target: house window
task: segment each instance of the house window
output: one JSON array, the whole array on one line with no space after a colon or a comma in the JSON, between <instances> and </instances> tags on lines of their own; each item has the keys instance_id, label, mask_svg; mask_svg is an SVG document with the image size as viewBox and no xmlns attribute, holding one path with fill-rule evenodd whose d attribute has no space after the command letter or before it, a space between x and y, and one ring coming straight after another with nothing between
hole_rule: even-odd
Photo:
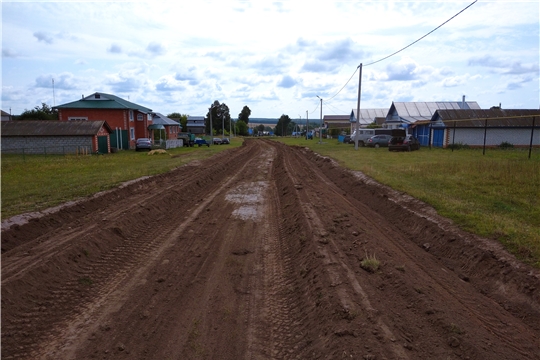
<instances>
[{"instance_id":1,"label":"house window","mask_svg":"<svg viewBox=\"0 0 540 360\"><path fill-rule=\"evenodd\" d=\"M82 120L86 121L89 119L86 117L68 117L68 119L69 121L74 120Z\"/></svg>"},{"instance_id":2,"label":"house window","mask_svg":"<svg viewBox=\"0 0 540 360\"><path fill-rule=\"evenodd\" d=\"M131 140L135 140L135 130L134 128L130 128L130 134Z\"/></svg>"},{"instance_id":3,"label":"house window","mask_svg":"<svg viewBox=\"0 0 540 360\"><path fill-rule=\"evenodd\" d=\"M151 114L147 114L147 119L148 121L152 121L152 115Z\"/></svg>"},{"instance_id":4,"label":"house window","mask_svg":"<svg viewBox=\"0 0 540 360\"><path fill-rule=\"evenodd\" d=\"M134 115L132 110L129 110L129 119L130 121L134 121Z\"/></svg>"},{"instance_id":5,"label":"house window","mask_svg":"<svg viewBox=\"0 0 540 360\"><path fill-rule=\"evenodd\" d=\"M137 120L139 121L143 121L143 114L139 114L141 113L137 114Z\"/></svg>"}]
</instances>

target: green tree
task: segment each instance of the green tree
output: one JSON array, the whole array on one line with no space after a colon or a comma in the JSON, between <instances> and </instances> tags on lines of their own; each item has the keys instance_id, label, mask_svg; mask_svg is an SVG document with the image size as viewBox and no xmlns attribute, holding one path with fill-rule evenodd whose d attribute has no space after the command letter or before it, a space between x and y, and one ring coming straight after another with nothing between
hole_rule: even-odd
<instances>
[{"instance_id":1,"label":"green tree","mask_svg":"<svg viewBox=\"0 0 540 360\"><path fill-rule=\"evenodd\" d=\"M50 107L45 103L41 103L41 107L37 106L31 110L25 110L22 114L17 117L18 120L58 120L58 114L57 110Z\"/></svg>"},{"instance_id":2,"label":"green tree","mask_svg":"<svg viewBox=\"0 0 540 360\"><path fill-rule=\"evenodd\" d=\"M238 120L242 120L245 124L249 124L249 116L251 115L251 111L248 106L244 106L241 112L240 112L238 116Z\"/></svg>"},{"instance_id":3,"label":"green tree","mask_svg":"<svg viewBox=\"0 0 540 360\"><path fill-rule=\"evenodd\" d=\"M278 121L274 131L275 134L279 136L285 136L287 135L288 127L291 122L290 116L283 114Z\"/></svg>"},{"instance_id":4,"label":"green tree","mask_svg":"<svg viewBox=\"0 0 540 360\"><path fill-rule=\"evenodd\" d=\"M223 129L229 129L231 119L230 116L230 112L228 106L224 103L220 104L217 99L212 105L209 111L206 116L205 120L206 128L206 132L209 133L210 131L210 123L209 119L210 115L210 111L212 111L212 135L217 134L223 134Z\"/></svg>"},{"instance_id":5,"label":"green tree","mask_svg":"<svg viewBox=\"0 0 540 360\"><path fill-rule=\"evenodd\" d=\"M257 126L257 131L262 132L265 130L265 126L262 124L261 124Z\"/></svg>"},{"instance_id":6,"label":"green tree","mask_svg":"<svg viewBox=\"0 0 540 360\"><path fill-rule=\"evenodd\" d=\"M243 136L247 136L248 134L248 126L244 121L240 120L239 119L236 123L236 131L238 135Z\"/></svg>"},{"instance_id":7,"label":"green tree","mask_svg":"<svg viewBox=\"0 0 540 360\"><path fill-rule=\"evenodd\" d=\"M180 124L184 133L187 129L187 119L189 115L185 114L181 114L177 112L170 113L172 114L167 115L167 117L180 123Z\"/></svg>"}]
</instances>

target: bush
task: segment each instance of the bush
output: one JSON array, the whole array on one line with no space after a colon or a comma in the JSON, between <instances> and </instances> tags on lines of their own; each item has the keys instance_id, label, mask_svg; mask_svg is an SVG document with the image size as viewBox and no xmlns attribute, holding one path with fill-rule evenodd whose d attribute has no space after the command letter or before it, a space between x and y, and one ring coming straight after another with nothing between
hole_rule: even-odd
<instances>
[{"instance_id":1,"label":"bush","mask_svg":"<svg viewBox=\"0 0 540 360\"><path fill-rule=\"evenodd\" d=\"M514 145L508 142L505 141L503 142L499 145L500 150L501 149L507 149L514 148Z\"/></svg>"},{"instance_id":2,"label":"bush","mask_svg":"<svg viewBox=\"0 0 540 360\"><path fill-rule=\"evenodd\" d=\"M454 143L456 144L450 144L448 147L448 149L458 150L461 149L468 149L470 148L468 144L458 143Z\"/></svg>"}]
</instances>

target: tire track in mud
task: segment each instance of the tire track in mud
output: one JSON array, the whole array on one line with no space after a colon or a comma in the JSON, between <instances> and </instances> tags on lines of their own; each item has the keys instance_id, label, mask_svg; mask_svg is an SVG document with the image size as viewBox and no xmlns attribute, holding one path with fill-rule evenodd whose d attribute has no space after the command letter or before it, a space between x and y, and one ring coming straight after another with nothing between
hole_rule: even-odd
<instances>
[{"instance_id":1,"label":"tire track in mud","mask_svg":"<svg viewBox=\"0 0 540 360\"><path fill-rule=\"evenodd\" d=\"M495 353L499 352L504 353L511 349L511 353L527 358L538 349L539 342L531 328L519 322L492 300L466 288L468 284L455 276L451 276L449 272L442 271L433 272L433 264L425 260L431 260L431 255L423 254L422 258L418 257L419 252L418 247L415 243L410 243L400 235L397 230L381 227L385 222L374 221L373 212L356 210L354 217L363 218L363 223L369 224L376 233L371 235L380 240L385 239L385 251L402 254L408 258L407 268L430 278L429 286L431 299L438 297L453 301L452 308L461 308L460 312L467 315L459 317L462 323L472 322L476 326L486 330L478 332L492 343L503 342L507 350L494 349ZM355 273L338 258L347 258L331 238L327 241L332 244L333 251L323 250L328 265L340 263L346 270L350 283L363 297L362 303L367 310L371 308L370 303L357 281ZM347 197L343 195L343 191L319 172L314 172L317 182L323 184L334 193L332 201L357 208ZM302 204L311 221L311 225L319 234L326 231L320 226L322 222L309 200ZM451 330L460 334L463 330L453 323L458 318L449 316L441 325L440 320L438 326L447 327L457 326ZM377 316L379 325L388 340L395 341L395 337L387 326ZM469 344L467 339L461 339L462 347L466 347L472 355L478 351L473 344ZM394 346L395 355L406 359L406 355L399 346ZM298 161L303 162L306 169L311 165L303 156L298 156ZM426 308L432 308L434 304L424 301ZM299 178L292 178L298 184L303 184ZM292 173L291 165L287 162L289 173ZM399 332L401 336L407 337L407 333ZM339 277L333 273L334 279ZM513 325L509 332L509 324Z\"/></svg>"},{"instance_id":2,"label":"tire track in mud","mask_svg":"<svg viewBox=\"0 0 540 360\"><path fill-rule=\"evenodd\" d=\"M331 245L331 250L324 246L319 246L318 250L324 264L329 278L331 279L331 286L335 288L344 311L351 314L360 311L366 312L368 317L381 331L384 335L385 341L391 344L391 350L395 358L400 359L409 359L401 345L395 343L396 338L389 327L380 316L377 315L377 311L372 305L368 295L357 280L353 270L343 261L339 259L345 257L333 239L329 238L328 234L323 225L324 223L309 199L305 198L306 190L318 181L311 181L308 188L306 178L313 178L309 176L301 178L299 172L295 168L294 164L302 163L304 170L310 169L311 165L306 163L305 160L298 157L296 153L290 152L284 158L284 164L287 174L296 188L303 191L297 193L299 204L302 209L305 218L309 220L309 225L315 237L314 241L317 241L322 244ZM341 191L334 189L335 185L322 177L318 174L314 174L321 182L326 184L336 197L341 197ZM356 301L342 284L350 284L360 300L361 310L356 305ZM345 278L341 275L339 271L335 271L335 266L341 266L345 273ZM312 192L317 193L316 186ZM294 155L295 161L291 161Z\"/></svg>"},{"instance_id":3,"label":"tire track in mud","mask_svg":"<svg viewBox=\"0 0 540 360\"><path fill-rule=\"evenodd\" d=\"M109 213L102 209L97 215L93 212L81 222L85 224L74 231L68 225L53 234L49 233L2 256L2 305L10 303L18 307L23 306L16 316L2 321L2 350L3 358L38 358L43 352L40 348L40 344L59 339L56 328L65 327L58 322L72 323L65 334L65 339L74 339L74 335L79 331L97 309L105 303L116 288L125 284L133 269L149 261L148 255L156 252L163 245L164 237L175 230L181 220L168 211L156 213L158 218L145 218L163 201L185 201L185 197L180 198L179 192L172 200L167 198L171 194L164 192L147 194L143 191L137 195L130 191L130 197L114 205ZM63 265L57 259L65 257L66 252L78 253L71 256L81 264L74 269L69 269L70 279L62 284L62 275L58 275L59 281L55 284L33 284L38 288L42 288L41 293L31 295L31 300L25 299L27 305L10 302L11 286L31 282L27 275L35 274L36 279L40 272L58 272ZM99 258L95 259L85 252L91 242L98 243L112 236L117 239L116 246L105 250ZM200 171L195 175L186 176L189 180L185 186L193 188L192 182L205 183ZM213 165L204 171L215 176L216 168L221 172L227 169L222 165ZM130 186L142 189L157 179L147 179ZM199 204L192 218L207 205L208 201ZM129 232L121 223L132 216L136 220L129 220ZM244 148L236 157L241 160L248 154ZM160 224L160 227L150 227L152 223ZM178 185L174 180L169 187ZM14 253L23 251L28 250L19 255ZM226 185L221 185L217 193ZM237 161L240 166L244 161ZM204 197L199 195L196 199Z\"/></svg>"}]
</instances>

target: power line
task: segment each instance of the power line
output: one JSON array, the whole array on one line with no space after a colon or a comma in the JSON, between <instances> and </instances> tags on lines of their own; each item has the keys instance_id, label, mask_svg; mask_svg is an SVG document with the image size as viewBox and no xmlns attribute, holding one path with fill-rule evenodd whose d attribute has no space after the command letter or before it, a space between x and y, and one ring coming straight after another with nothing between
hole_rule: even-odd
<instances>
[{"instance_id":1,"label":"power line","mask_svg":"<svg viewBox=\"0 0 540 360\"><path fill-rule=\"evenodd\" d=\"M373 62L363 65L364 66L369 66L387 59L399 53L415 44L429 35L459 15L477 2L479 0L475 0L470 4L466 7L434 29L429 32L415 41L411 43L403 48L385 57ZM329 101L338 95L348 84L354 76L360 67L358 66L342 88L334 95L325 101ZM314 111L318 109L316 108Z\"/></svg>"},{"instance_id":2,"label":"power line","mask_svg":"<svg viewBox=\"0 0 540 360\"><path fill-rule=\"evenodd\" d=\"M364 66L369 66L389 58L395 55L413 45L429 35L450 21L459 15L477 2L479 0L475 0L470 4L459 12L444 22L440 25L423 36L410 44L399 50L385 57L373 62L363 65Z\"/></svg>"}]
</instances>

